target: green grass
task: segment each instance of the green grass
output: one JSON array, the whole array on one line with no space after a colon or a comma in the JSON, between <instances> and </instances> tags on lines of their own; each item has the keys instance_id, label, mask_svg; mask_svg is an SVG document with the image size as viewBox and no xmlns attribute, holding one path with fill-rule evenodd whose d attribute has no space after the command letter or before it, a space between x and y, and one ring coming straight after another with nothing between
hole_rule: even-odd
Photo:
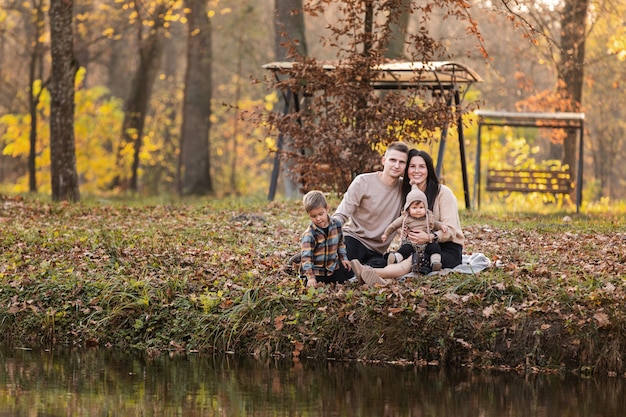
<instances>
[{"instance_id":1,"label":"green grass","mask_svg":"<svg viewBox=\"0 0 626 417\"><path fill-rule=\"evenodd\" d=\"M624 373L625 332L626 224L624 206L584 207L580 214L553 205L538 211L507 212L495 205L479 212L460 211L466 237L465 253L482 252L495 264L478 275L451 274L416 278L381 289L353 284L306 289L286 261L299 248L299 236L308 221L299 201L172 199L146 202L89 200L76 204L54 204L37 197L0 196L0 335L22 345L108 346L115 349L137 348L154 353L170 350L224 352L261 357L311 357L412 363L445 363L486 368L533 370L593 370L598 373Z\"/></svg>"}]
</instances>

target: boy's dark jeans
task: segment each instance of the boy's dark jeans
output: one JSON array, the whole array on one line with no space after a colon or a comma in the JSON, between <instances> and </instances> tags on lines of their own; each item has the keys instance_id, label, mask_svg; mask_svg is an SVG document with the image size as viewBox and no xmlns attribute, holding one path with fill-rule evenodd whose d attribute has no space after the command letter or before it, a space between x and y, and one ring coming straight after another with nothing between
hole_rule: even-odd
<instances>
[{"instance_id":1,"label":"boy's dark jeans","mask_svg":"<svg viewBox=\"0 0 626 417\"><path fill-rule=\"evenodd\" d=\"M318 282L327 283L338 283L342 284L344 283L354 276L353 272L346 269L341 262L338 262L339 268L334 271L332 275L322 276L316 275L315 277ZM307 277L300 272L300 277L306 286Z\"/></svg>"}]
</instances>

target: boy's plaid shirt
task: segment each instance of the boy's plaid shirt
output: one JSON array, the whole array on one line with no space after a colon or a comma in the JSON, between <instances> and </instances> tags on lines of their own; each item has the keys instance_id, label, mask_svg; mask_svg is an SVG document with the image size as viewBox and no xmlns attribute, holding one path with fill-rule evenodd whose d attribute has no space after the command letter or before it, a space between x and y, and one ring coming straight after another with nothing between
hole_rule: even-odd
<instances>
[{"instance_id":1,"label":"boy's plaid shirt","mask_svg":"<svg viewBox=\"0 0 626 417\"><path fill-rule=\"evenodd\" d=\"M314 276L331 276L339 266L338 263L342 260L347 260L347 255L341 223L337 219L330 218L330 222L327 234L311 222L309 226L302 236L301 245L302 250L301 254L302 274L307 276L307 278L314 278Z\"/></svg>"}]
</instances>

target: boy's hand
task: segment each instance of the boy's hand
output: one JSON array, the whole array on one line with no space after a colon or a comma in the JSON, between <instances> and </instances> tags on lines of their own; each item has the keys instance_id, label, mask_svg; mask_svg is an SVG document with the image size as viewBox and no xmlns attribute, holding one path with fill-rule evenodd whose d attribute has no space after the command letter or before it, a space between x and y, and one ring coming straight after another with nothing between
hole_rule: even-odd
<instances>
[{"instance_id":1,"label":"boy's hand","mask_svg":"<svg viewBox=\"0 0 626 417\"><path fill-rule=\"evenodd\" d=\"M348 260L343 260L341 261L346 270L351 271L351 266L352 268L351 262Z\"/></svg>"},{"instance_id":2,"label":"boy's hand","mask_svg":"<svg viewBox=\"0 0 626 417\"><path fill-rule=\"evenodd\" d=\"M385 234L384 233L381 237L381 241L384 242L387 240L387 235Z\"/></svg>"},{"instance_id":3,"label":"boy's hand","mask_svg":"<svg viewBox=\"0 0 626 417\"><path fill-rule=\"evenodd\" d=\"M440 228L442 232L447 233L448 233L448 229L447 225L441 225L441 228Z\"/></svg>"},{"instance_id":4,"label":"boy's hand","mask_svg":"<svg viewBox=\"0 0 626 417\"><path fill-rule=\"evenodd\" d=\"M317 287L317 280L314 278L309 278L307 281L306 287L309 288L309 287L313 287L313 288Z\"/></svg>"}]
</instances>

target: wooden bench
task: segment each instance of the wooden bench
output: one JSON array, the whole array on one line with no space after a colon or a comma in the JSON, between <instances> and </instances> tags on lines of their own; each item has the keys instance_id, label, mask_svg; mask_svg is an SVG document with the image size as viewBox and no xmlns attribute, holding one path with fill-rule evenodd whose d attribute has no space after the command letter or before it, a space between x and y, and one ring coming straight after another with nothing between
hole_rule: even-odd
<instances>
[{"instance_id":1,"label":"wooden bench","mask_svg":"<svg viewBox=\"0 0 626 417\"><path fill-rule=\"evenodd\" d=\"M514 191L524 193L529 193L536 192L540 193L567 194L571 193L574 187L568 171L536 170L488 169L487 180L487 191Z\"/></svg>"}]
</instances>

